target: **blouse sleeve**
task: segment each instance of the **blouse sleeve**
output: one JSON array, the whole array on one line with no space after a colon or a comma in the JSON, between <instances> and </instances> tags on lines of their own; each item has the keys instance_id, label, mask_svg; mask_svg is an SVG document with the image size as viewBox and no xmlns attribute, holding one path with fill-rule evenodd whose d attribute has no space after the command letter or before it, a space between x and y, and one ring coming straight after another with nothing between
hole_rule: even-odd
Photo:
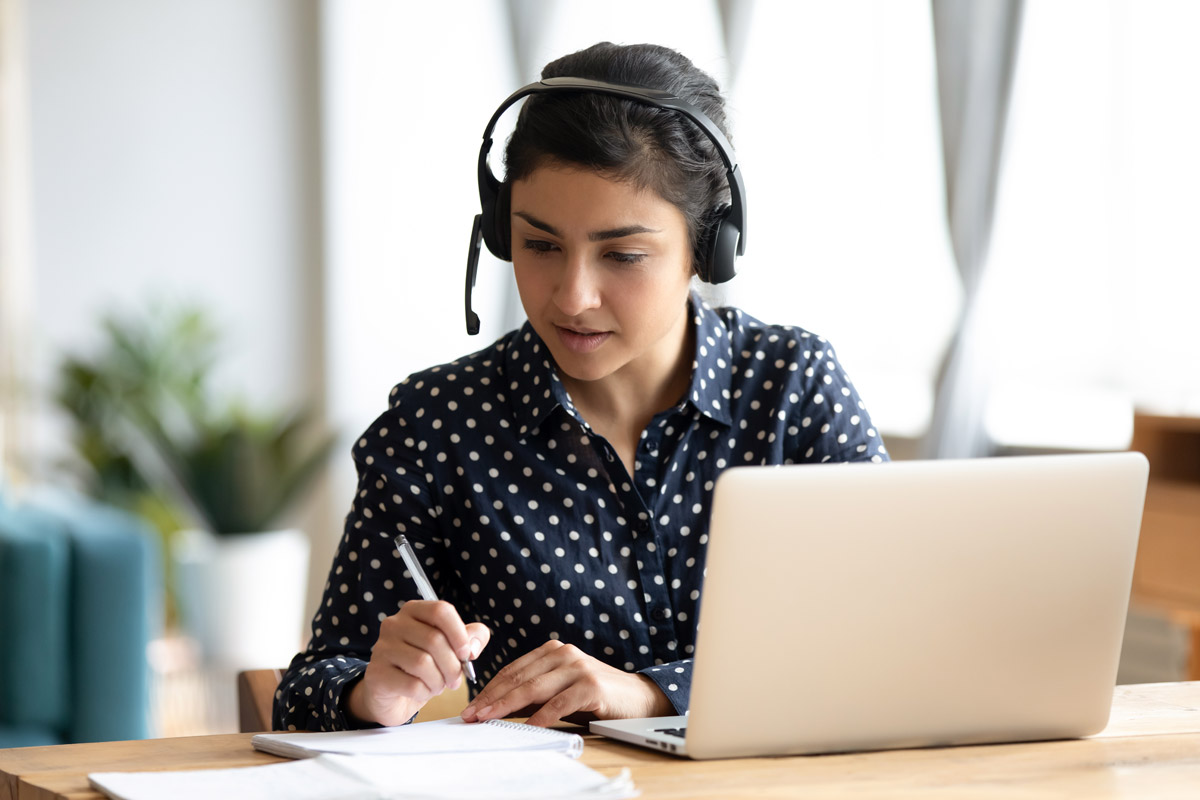
<instances>
[{"instance_id":1,"label":"blouse sleeve","mask_svg":"<svg viewBox=\"0 0 1200 800\"><path fill-rule=\"evenodd\" d=\"M373 424L355 445L353 453L359 475L356 494L312 626L311 638L305 649L292 660L275 695L273 727L280 730L341 730L362 726L346 713L344 702L349 690L365 672L383 618L396 613L406 600L419 598L414 582L400 578L407 574L393 542L396 535L403 532L413 543L419 557L427 559L435 539L436 508L431 499L419 458L405 450L402 437L395 436L398 422L395 407Z\"/></svg>"},{"instance_id":2,"label":"blouse sleeve","mask_svg":"<svg viewBox=\"0 0 1200 800\"><path fill-rule=\"evenodd\" d=\"M885 445L857 391L837 359L828 341L818 340L806 346L809 356L792 374L793 390L800 399L792 406L787 431L787 453L789 462L808 463L866 461L882 462L890 460Z\"/></svg>"},{"instance_id":3,"label":"blouse sleeve","mask_svg":"<svg viewBox=\"0 0 1200 800\"><path fill-rule=\"evenodd\" d=\"M651 679L663 692L675 708L676 714L683 715L688 712L692 674L692 659L686 659L642 669L638 673Z\"/></svg>"}]
</instances>

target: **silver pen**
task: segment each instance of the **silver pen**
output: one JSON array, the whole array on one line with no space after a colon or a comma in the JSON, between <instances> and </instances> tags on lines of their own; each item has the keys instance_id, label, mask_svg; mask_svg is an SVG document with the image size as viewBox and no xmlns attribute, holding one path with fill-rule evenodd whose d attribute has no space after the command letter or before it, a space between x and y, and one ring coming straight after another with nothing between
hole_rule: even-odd
<instances>
[{"instance_id":1,"label":"silver pen","mask_svg":"<svg viewBox=\"0 0 1200 800\"><path fill-rule=\"evenodd\" d=\"M415 583L422 598L427 601L435 601L439 599L418 560L414 550L404 535L398 535L395 540L395 545L406 565ZM472 685L477 683L472 660L465 660L461 662L464 676Z\"/></svg>"}]
</instances>

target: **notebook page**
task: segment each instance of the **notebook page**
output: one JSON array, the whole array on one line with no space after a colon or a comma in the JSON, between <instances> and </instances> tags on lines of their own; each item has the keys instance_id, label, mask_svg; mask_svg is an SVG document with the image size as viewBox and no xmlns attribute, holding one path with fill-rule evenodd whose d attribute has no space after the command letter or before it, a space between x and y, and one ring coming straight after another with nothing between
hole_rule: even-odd
<instances>
[{"instance_id":1,"label":"notebook page","mask_svg":"<svg viewBox=\"0 0 1200 800\"><path fill-rule=\"evenodd\" d=\"M395 727L319 733L279 733L257 734L251 739L255 748L287 757L301 758L323 753L374 755L390 755L525 750L549 750L566 754L576 758L582 754L583 738L577 734L502 720L495 720L482 723L465 723L459 717Z\"/></svg>"},{"instance_id":2,"label":"notebook page","mask_svg":"<svg viewBox=\"0 0 1200 800\"><path fill-rule=\"evenodd\" d=\"M1110 718L1106 728L1093 736L1097 738L1168 733L1200 733L1200 689L1188 690L1189 684L1135 684L1115 686L1113 695Z\"/></svg>"},{"instance_id":3,"label":"notebook page","mask_svg":"<svg viewBox=\"0 0 1200 800\"><path fill-rule=\"evenodd\" d=\"M324 759L377 788L382 798L427 798L431 800L556 800L568 798L626 798L637 796L627 769L611 779L578 761L550 752L537 751L500 753L438 754L416 758L404 757L324 755Z\"/></svg>"},{"instance_id":4,"label":"notebook page","mask_svg":"<svg viewBox=\"0 0 1200 800\"><path fill-rule=\"evenodd\" d=\"M133 772L101 772L88 774L89 782L92 787L117 800L209 800L222 797L240 800L277 800L282 797L291 800L378 800L381 796L379 789L365 779L356 777L340 768L332 768L322 758L257 766L204 770Z\"/></svg>"}]
</instances>

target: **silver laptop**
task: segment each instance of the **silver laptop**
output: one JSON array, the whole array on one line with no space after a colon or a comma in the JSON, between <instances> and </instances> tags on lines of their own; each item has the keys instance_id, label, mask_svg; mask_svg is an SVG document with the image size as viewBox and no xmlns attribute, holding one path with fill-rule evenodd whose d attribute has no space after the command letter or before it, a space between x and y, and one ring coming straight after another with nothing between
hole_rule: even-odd
<instances>
[{"instance_id":1,"label":"silver laptop","mask_svg":"<svg viewBox=\"0 0 1200 800\"><path fill-rule=\"evenodd\" d=\"M716 484L688 716L591 722L592 732L697 759L834 752L1080 737L1098 732L1107 724L1127 610L1148 471L1147 460L1138 452L867 464L732 468Z\"/></svg>"}]
</instances>

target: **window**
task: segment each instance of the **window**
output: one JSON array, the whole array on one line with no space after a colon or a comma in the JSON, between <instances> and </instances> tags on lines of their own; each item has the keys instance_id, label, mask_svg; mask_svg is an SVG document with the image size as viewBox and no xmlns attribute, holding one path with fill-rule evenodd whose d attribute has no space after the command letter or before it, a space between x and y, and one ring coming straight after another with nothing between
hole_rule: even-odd
<instances>
[{"instance_id":1,"label":"window","mask_svg":"<svg viewBox=\"0 0 1200 800\"><path fill-rule=\"evenodd\" d=\"M1183 0L1027 3L985 299L986 350L994 381L986 419L990 435L1000 444L1107 449L1128 446L1134 406L1166 414L1200 414L1200 340L1190 323L1200 291L1200 246L1193 230L1200 215L1200 152L1200 107L1193 98L1200 59L1189 34L1200 26L1200 7Z\"/></svg>"}]
</instances>

